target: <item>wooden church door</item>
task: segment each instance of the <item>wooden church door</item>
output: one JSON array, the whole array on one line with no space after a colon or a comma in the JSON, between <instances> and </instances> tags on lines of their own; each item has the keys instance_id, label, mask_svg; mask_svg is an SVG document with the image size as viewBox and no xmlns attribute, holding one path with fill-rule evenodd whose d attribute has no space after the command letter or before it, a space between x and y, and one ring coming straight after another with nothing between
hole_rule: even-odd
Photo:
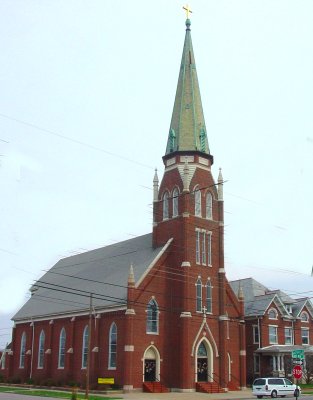
<instances>
[{"instance_id":1,"label":"wooden church door","mask_svg":"<svg viewBox=\"0 0 313 400\"><path fill-rule=\"evenodd\" d=\"M149 382L156 381L156 360L149 359L145 359L144 379L146 381L151 381Z\"/></svg>"}]
</instances>

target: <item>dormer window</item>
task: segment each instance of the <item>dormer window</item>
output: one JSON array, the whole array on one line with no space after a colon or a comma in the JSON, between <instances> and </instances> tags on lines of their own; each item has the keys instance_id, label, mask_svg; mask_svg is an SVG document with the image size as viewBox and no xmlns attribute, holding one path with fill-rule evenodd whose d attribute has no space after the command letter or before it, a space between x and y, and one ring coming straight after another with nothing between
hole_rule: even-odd
<instances>
[{"instance_id":1,"label":"dormer window","mask_svg":"<svg viewBox=\"0 0 313 400\"><path fill-rule=\"evenodd\" d=\"M276 320L277 318L277 314L278 316L277 310L273 308L271 308L268 312L268 318L270 319L274 319Z\"/></svg>"},{"instance_id":2,"label":"dormer window","mask_svg":"<svg viewBox=\"0 0 313 400\"><path fill-rule=\"evenodd\" d=\"M305 311L303 311L300 316L301 320L301 322L309 322L309 317L307 312Z\"/></svg>"}]
</instances>

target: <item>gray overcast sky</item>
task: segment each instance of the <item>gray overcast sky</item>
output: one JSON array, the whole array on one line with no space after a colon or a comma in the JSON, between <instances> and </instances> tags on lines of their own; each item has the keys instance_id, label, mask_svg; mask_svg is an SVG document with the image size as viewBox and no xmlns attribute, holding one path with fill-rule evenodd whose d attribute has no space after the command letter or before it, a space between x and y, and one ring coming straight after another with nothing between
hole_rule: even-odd
<instances>
[{"instance_id":1,"label":"gray overcast sky","mask_svg":"<svg viewBox=\"0 0 313 400\"><path fill-rule=\"evenodd\" d=\"M9 339L10 318L29 296L29 286L61 257L150 232L152 224L152 183L155 166L162 177L163 167L161 158L164 154L176 87L185 31L182 1L112 0L0 0L0 179L1 187L0 260L1 270L0 293L0 349ZM253 277L271 288L279 288L291 294L312 296L313 226L313 97L313 0L194 0L191 4L192 37L210 146L215 161L213 171L216 178L219 166L223 168L224 179L226 232L225 243L226 271L229 279Z\"/></svg>"}]
</instances>

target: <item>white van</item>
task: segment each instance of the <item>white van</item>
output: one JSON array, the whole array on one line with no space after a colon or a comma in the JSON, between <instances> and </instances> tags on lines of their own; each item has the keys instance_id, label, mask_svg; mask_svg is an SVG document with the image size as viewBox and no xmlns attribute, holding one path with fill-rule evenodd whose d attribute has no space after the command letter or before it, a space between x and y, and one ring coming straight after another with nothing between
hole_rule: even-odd
<instances>
[{"instance_id":1,"label":"white van","mask_svg":"<svg viewBox=\"0 0 313 400\"><path fill-rule=\"evenodd\" d=\"M257 378L253 383L252 394L256 396L260 399L264 396L270 396L275 399L277 396L284 397L287 395L292 395L295 397L299 397L301 393L301 388L293 383L288 379L284 378L278 378L271 377L267 378Z\"/></svg>"}]
</instances>

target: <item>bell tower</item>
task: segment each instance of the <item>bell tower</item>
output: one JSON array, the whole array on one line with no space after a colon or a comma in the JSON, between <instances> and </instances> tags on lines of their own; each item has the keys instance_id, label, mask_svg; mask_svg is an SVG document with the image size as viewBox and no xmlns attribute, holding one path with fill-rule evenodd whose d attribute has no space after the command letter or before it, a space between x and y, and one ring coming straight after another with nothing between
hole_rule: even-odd
<instances>
[{"instance_id":1,"label":"bell tower","mask_svg":"<svg viewBox=\"0 0 313 400\"><path fill-rule=\"evenodd\" d=\"M171 290L174 294L179 317L178 324L180 328L175 334L180 338L179 352L180 366L178 381L183 382L186 389L194 386L196 373L195 355L189 359L197 333L193 331L198 324L202 323L204 316L215 320L214 326L219 352L215 367L218 373L221 388L227 386L227 353L225 339L228 320L226 306L226 280L224 266L224 241L223 177L220 169L217 183L215 183L211 170L213 163L213 157L210 151L203 111L194 53L191 38L191 19L187 18L184 44L174 104L165 153L163 160L165 169L160 185L156 173L153 182L153 247L164 245L172 237L171 255L168 261L170 274L175 274L179 279L172 283ZM199 296L195 291L199 284Z\"/></svg>"},{"instance_id":2,"label":"bell tower","mask_svg":"<svg viewBox=\"0 0 313 400\"><path fill-rule=\"evenodd\" d=\"M160 186L156 173L153 182L153 246L156 247L164 244L170 238L186 241L184 251L180 250L185 261L192 262L193 259L199 264L211 265L212 257L208 253L209 248L203 254L195 253L194 238L199 235L199 241L208 241L202 233L205 231L216 232L223 214L221 205L222 197L218 194L222 189L216 190L224 184L220 178L217 186L210 171L213 163L213 157L210 152L200 93L195 60L191 37L191 23L189 17L186 21L186 31L176 93L165 153L163 160L165 170ZM188 244L191 239L193 244Z\"/></svg>"}]
</instances>

